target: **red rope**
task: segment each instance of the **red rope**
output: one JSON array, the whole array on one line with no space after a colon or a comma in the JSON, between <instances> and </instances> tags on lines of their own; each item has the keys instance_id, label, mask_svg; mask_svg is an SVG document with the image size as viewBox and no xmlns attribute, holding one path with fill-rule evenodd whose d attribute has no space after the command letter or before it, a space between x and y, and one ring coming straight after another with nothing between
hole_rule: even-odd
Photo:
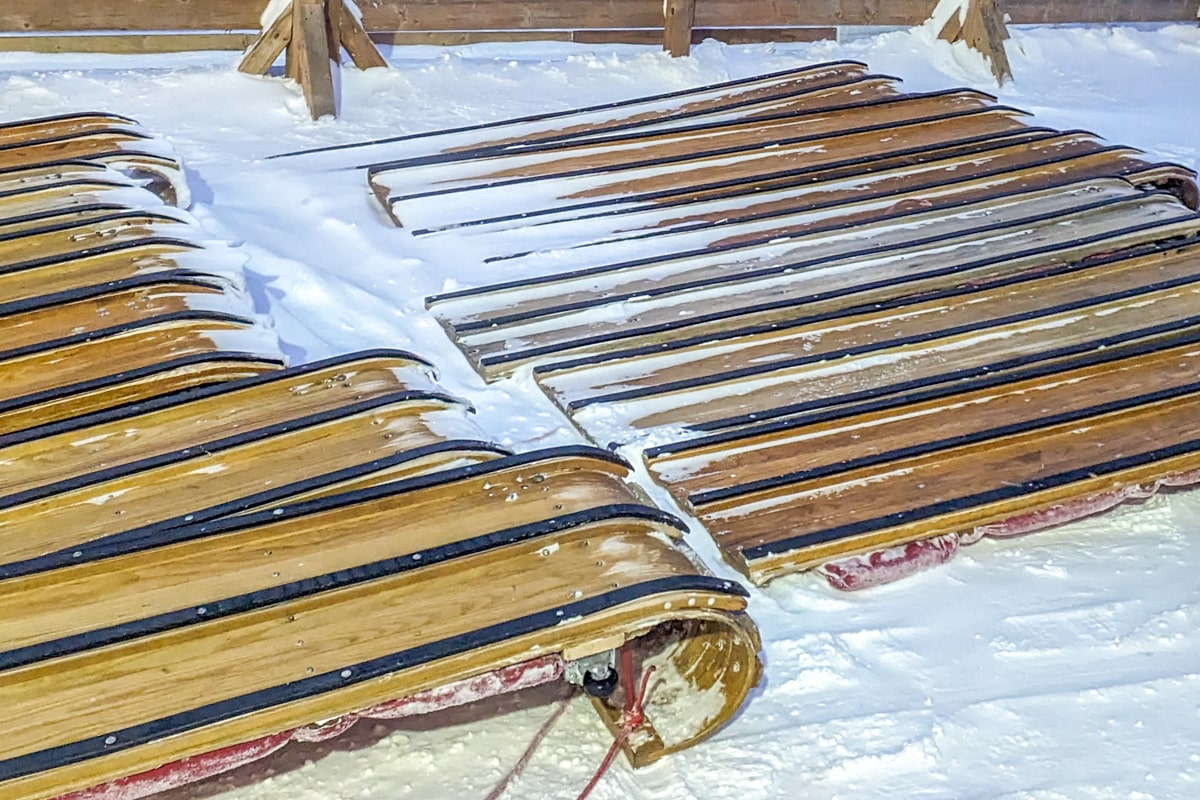
<instances>
[{"instance_id":1,"label":"red rope","mask_svg":"<svg viewBox=\"0 0 1200 800\"><path fill-rule=\"evenodd\" d=\"M596 772L576 800L586 800L614 760L617 754L629 737L645 721L644 704L651 676L656 669L653 665L647 668L642 677L640 689L635 686L632 652L631 648L625 647L621 649L621 670L625 693L625 703L618 733Z\"/></svg>"},{"instance_id":2,"label":"red rope","mask_svg":"<svg viewBox=\"0 0 1200 800\"><path fill-rule=\"evenodd\" d=\"M498 800L525 768L536 750L554 725L566 710L571 694L560 700L553 713L540 728L520 759L509 771L487 796L484 800Z\"/></svg>"}]
</instances>

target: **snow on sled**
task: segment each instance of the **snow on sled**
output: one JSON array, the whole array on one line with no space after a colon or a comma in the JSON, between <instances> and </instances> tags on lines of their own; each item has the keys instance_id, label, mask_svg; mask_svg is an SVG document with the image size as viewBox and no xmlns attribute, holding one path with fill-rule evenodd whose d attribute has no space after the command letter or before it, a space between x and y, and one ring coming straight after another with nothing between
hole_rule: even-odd
<instances>
[{"instance_id":1,"label":"snow on sled","mask_svg":"<svg viewBox=\"0 0 1200 800\"><path fill-rule=\"evenodd\" d=\"M647 763L709 736L735 713L759 678L758 639L740 585L712 577L681 541L682 522L646 504L625 463L605 451L576 446L515 455L484 437L466 403L439 390L431 364L407 352L376 349L285 369L276 339L241 289L241 260L145 185L114 170L109 156L82 160L130 133L128 119L81 115L0 128L0 148L36 149L97 136L104 146L81 145L71 161L16 169L0 177L0 289L0 388L0 700L9 723L0 751L0 796L34 800L62 796L129 800L232 768L298 739L328 738L365 716L399 716L557 680L589 684L597 710L635 764ZM627 687L650 676L643 705Z\"/></svg>"},{"instance_id":2,"label":"snow on sled","mask_svg":"<svg viewBox=\"0 0 1200 800\"><path fill-rule=\"evenodd\" d=\"M698 117L660 106L653 128L612 128L593 122L593 111L553 118L559 135L494 146L482 130L473 150L460 131L406 139L407 156L369 168L369 180L387 211L413 233L478 257L482 284L430 297L426 303L483 376L493 380L524 370L596 441L642 451L651 475L702 521L730 562L756 581L819 566L844 589L948 558L959 544L984 533L1028 531L1200 478L1200 365L1194 362L1200 293L1200 202L1193 172L1087 133L1034 127L1023 113L967 89L905 95L894 80L857 71L852 80L822 87L760 117Z\"/></svg>"}]
</instances>

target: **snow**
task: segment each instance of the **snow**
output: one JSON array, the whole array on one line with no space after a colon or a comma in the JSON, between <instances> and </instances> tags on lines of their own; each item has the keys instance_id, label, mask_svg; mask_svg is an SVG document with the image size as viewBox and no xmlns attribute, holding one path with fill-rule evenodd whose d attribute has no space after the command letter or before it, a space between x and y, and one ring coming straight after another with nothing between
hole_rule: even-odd
<instances>
[{"instance_id":1,"label":"snow","mask_svg":"<svg viewBox=\"0 0 1200 800\"><path fill-rule=\"evenodd\" d=\"M816 575L789 576L752 593L751 610L764 636L765 681L739 716L710 742L636 772L619 760L592 795L600 800L753 800L790 797L869 798L1193 798L1200 789L1200 492L1161 493L1138 504L1023 538L980 541L940 568L857 594L839 594ZM362 171L303 172L295 161L262 159L270 154L605 102L836 59L866 60L876 73L901 75L909 92L965 85L996 92L981 59L943 41L928 26L811 44L731 47L707 41L689 58L671 61L653 48L535 43L396 48L385 53L395 69L342 73L342 119L311 122L297 89L278 79L241 76L232 53L144 56L0 54L0 118L13 119L95 108L125 114L168 139L185 161L197 219L246 262L245 285L258 313L271 314L285 350L295 364L366 347L404 347L434 360L444 389L475 404L478 423L496 442L521 450L583 441L580 434L520 370L515 378L486 387L423 306L426 295L508 278L500 265L483 265L449 236L418 238L391 226L370 197ZM171 800L349 800L353 798L479 800L499 781L552 711L559 689L547 688L426 717L363 723L331 742L292 745L267 761L165 796ZM1089 130L1195 168L1200 160L1200 30L1191 26L1016 28L1008 45L1016 79L999 92L1001 101L1036 113L1034 124ZM511 798L574 798L599 763L612 738L588 704L578 696L506 795ZM719 574L733 576L695 524L687 539ZM655 500L672 509L667 492L646 483Z\"/></svg>"}]
</instances>

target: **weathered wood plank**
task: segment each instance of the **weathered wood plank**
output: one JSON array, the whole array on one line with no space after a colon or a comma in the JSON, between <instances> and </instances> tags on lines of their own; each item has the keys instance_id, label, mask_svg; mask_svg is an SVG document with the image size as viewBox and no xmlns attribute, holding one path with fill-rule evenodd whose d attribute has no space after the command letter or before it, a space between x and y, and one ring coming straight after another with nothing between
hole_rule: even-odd
<instances>
[{"instance_id":1,"label":"weathered wood plank","mask_svg":"<svg viewBox=\"0 0 1200 800\"><path fill-rule=\"evenodd\" d=\"M144 34L136 33L114 34L75 34L67 35L37 34L0 37L0 52L80 53L145 54L203 51L231 51L244 50L256 39L253 33L220 32L216 33L196 33Z\"/></svg>"},{"instance_id":2,"label":"weathered wood plank","mask_svg":"<svg viewBox=\"0 0 1200 800\"><path fill-rule=\"evenodd\" d=\"M665 20L663 49L673 57L681 57L689 54L692 38L692 29L694 24L697 0L664 0L664 12Z\"/></svg>"},{"instance_id":3,"label":"weathered wood plank","mask_svg":"<svg viewBox=\"0 0 1200 800\"><path fill-rule=\"evenodd\" d=\"M325 3L320 0L300 0L293 10L293 29L290 50L297 64L296 78L301 85L312 118L317 119L323 116L336 116L336 102L332 76L330 47Z\"/></svg>"},{"instance_id":4,"label":"weathered wood plank","mask_svg":"<svg viewBox=\"0 0 1200 800\"><path fill-rule=\"evenodd\" d=\"M363 0L360 5L367 31L460 31L546 29L574 30L606 28L663 28L663 4L657 0L609 0L605 3L497 0L482 4L474 0L408 3L398 0ZM81 30L145 31L152 30L241 31L258 30L261 4L235 0L74 0L70 14L63 14L58 4L7 1L0 6L0 29L17 33ZM884 4L875 0L698 0L695 24L701 28L753 27L803 25L912 25L927 19L935 0L893 0ZM1007 0L1002 8L1017 23L1172 21L1195 21L1199 0L1060 0L1050 3L1033 0Z\"/></svg>"},{"instance_id":5,"label":"weathered wood plank","mask_svg":"<svg viewBox=\"0 0 1200 800\"><path fill-rule=\"evenodd\" d=\"M238 66L239 71L250 74L265 74L283 52L291 39L293 27L293 9L289 7L275 19L273 23L244 55Z\"/></svg>"},{"instance_id":6,"label":"weathered wood plank","mask_svg":"<svg viewBox=\"0 0 1200 800\"><path fill-rule=\"evenodd\" d=\"M347 52L355 66L362 70L378 67L386 67L387 64L358 20L344 3L338 2L337 7L337 35L336 40ZM334 52L333 57L337 58L338 54Z\"/></svg>"}]
</instances>

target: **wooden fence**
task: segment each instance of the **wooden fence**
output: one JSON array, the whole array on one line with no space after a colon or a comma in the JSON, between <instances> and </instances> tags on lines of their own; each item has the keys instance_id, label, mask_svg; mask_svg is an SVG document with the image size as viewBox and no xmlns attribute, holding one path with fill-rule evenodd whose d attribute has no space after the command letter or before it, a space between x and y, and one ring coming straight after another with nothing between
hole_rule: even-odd
<instances>
[{"instance_id":1,"label":"wooden fence","mask_svg":"<svg viewBox=\"0 0 1200 800\"><path fill-rule=\"evenodd\" d=\"M0 0L0 49L135 51L244 48L258 31L265 0ZM365 28L380 43L459 44L483 40L547 39L592 42L663 42L664 1L660 0L430 0L414 2L395 0L359 0ZM918 24L928 17L937 0L695 0L694 41L712 36L729 42L810 40L833 37L838 26ZM1199 0L1002 0L998 3L1013 23L1076 23L1174 21L1196 20Z\"/></svg>"}]
</instances>

